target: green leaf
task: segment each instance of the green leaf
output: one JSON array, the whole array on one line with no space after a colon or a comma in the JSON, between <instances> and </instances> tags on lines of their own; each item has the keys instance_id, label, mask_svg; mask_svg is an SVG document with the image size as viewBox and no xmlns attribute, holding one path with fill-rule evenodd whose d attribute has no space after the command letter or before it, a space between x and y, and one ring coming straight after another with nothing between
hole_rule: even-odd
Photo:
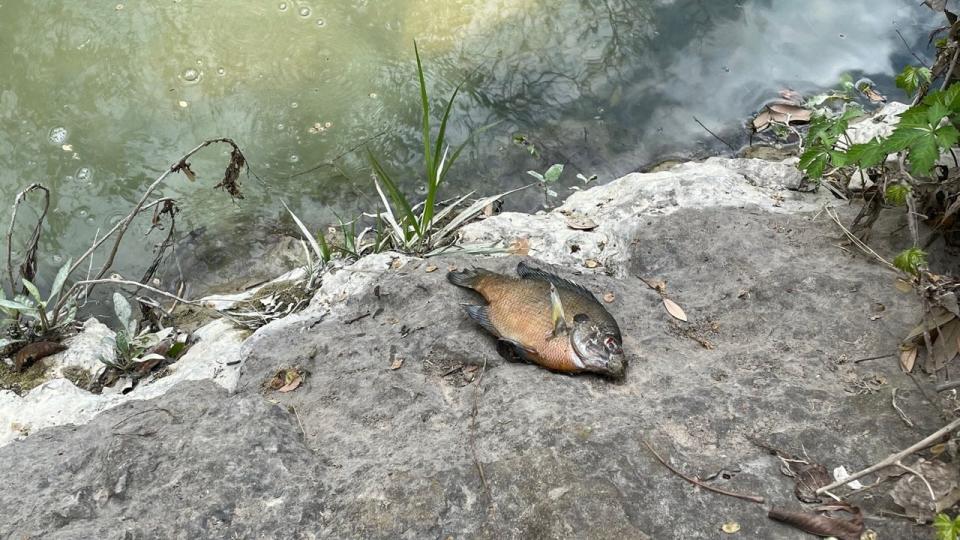
<instances>
[{"instance_id":1,"label":"green leaf","mask_svg":"<svg viewBox=\"0 0 960 540\"><path fill-rule=\"evenodd\" d=\"M873 167L878 165L886 159L888 153L882 144L878 141L874 141L852 145L847 151L848 162L852 164L856 163L865 168Z\"/></svg>"},{"instance_id":2,"label":"green leaf","mask_svg":"<svg viewBox=\"0 0 960 540\"><path fill-rule=\"evenodd\" d=\"M922 86L928 84L931 80L931 71L925 67L907 66L895 79L896 86L905 91L908 95L912 95Z\"/></svg>"},{"instance_id":3,"label":"green leaf","mask_svg":"<svg viewBox=\"0 0 960 540\"><path fill-rule=\"evenodd\" d=\"M561 176L564 169L564 164L554 164L547 170L543 176L543 178L546 182L551 183L556 182Z\"/></svg>"},{"instance_id":4,"label":"green leaf","mask_svg":"<svg viewBox=\"0 0 960 540\"><path fill-rule=\"evenodd\" d=\"M536 171L531 170L527 170L527 174L535 178L541 182L546 182L546 180L543 175Z\"/></svg>"},{"instance_id":5,"label":"green leaf","mask_svg":"<svg viewBox=\"0 0 960 540\"><path fill-rule=\"evenodd\" d=\"M799 168L806 173L809 178L816 180L821 178L828 162L830 158L829 152L819 147L813 147L804 152L801 156L798 165Z\"/></svg>"},{"instance_id":6,"label":"green leaf","mask_svg":"<svg viewBox=\"0 0 960 540\"><path fill-rule=\"evenodd\" d=\"M392 211L400 216L400 223L404 232L405 240L409 240L408 226L413 226L419 236L420 232L420 227L416 216L410 203L398 188L392 179L372 153L368 153L369 159L377 176L383 183L386 187L391 200L395 207Z\"/></svg>"},{"instance_id":7,"label":"green leaf","mask_svg":"<svg viewBox=\"0 0 960 540\"><path fill-rule=\"evenodd\" d=\"M909 149L908 155L912 171L916 174L921 175L928 175L936 162L939 158L940 154L935 134L931 133L928 136L916 139Z\"/></svg>"},{"instance_id":8,"label":"green leaf","mask_svg":"<svg viewBox=\"0 0 960 540\"><path fill-rule=\"evenodd\" d=\"M52 303L62 289L68 277L70 268L73 262L71 258L61 267L56 276L53 283L48 300L48 303Z\"/></svg>"},{"instance_id":9,"label":"green leaf","mask_svg":"<svg viewBox=\"0 0 960 540\"><path fill-rule=\"evenodd\" d=\"M935 517L933 525L937 532L937 540L957 540L958 532L960 532L960 516L957 517L957 520L952 520L947 514L941 513Z\"/></svg>"},{"instance_id":10,"label":"green leaf","mask_svg":"<svg viewBox=\"0 0 960 540\"><path fill-rule=\"evenodd\" d=\"M42 306L44 303L42 298L37 287L30 281L24 278L22 280L23 284L37 304Z\"/></svg>"},{"instance_id":11,"label":"green leaf","mask_svg":"<svg viewBox=\"0 0 960 540\"><path fill-rule=\"evenodd\" d=\"M899 206L904 206L911 190L909 186L902 184L890 184L887 188L884 194L884 197L887 202Z\"/></svg>"},{"instance_id":12,"label":"green leaf","mask_svg":"<svg viewBox=\"0 0 960 540\"><path fill-rule=\"evenodd\" d=\"M893 263L896 268L906 273L916 275L919 273L919 269L927 264L927 255L921 248L913 247L902 251L895 258Z\"/></svg>"},{"instance_id":13,"label":"green leaf","mask_svg":"<svg viewBox=\"0 0 960 540\"><path fill-rule=\"evenodd\" d=\"M416 41L414 41L415 52L417 67L421 101L422 117L422 133L424 149L424 156L426 173L428 178L432 177L430 172L435 170L434 160L440 157L431 155L430 134L430 117L429 112L430 108L428 99L424 72Z\"/></svg>"}]
</instances>

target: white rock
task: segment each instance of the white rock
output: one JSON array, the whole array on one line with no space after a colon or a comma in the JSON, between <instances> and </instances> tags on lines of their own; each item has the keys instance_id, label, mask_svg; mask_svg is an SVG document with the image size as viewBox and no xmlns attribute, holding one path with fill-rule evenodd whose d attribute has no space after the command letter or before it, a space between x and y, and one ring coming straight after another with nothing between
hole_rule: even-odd
<instances>
[{"instance_id":1,"label":"white rock","mask_svg":"<svg viewBox=\"0 0 960 540\"><path fill-rule=\"evenodd\" d=\"M46 427L70 424L85 424L99 413L128 401L151 399L164 394L180 381L210 379L230 391L235 390L239 376L241 346L247 333L222 320L216 320L194 332L199 341L177 362L170 366L168 375L161 378L144 380L132 391L126 394L95 394L79 389L66 379L56 378L33 389L25 396L21 397L10 391L0 391L0 446ZM78 358L75 365L88 365L98 358Z\"/></svg>"},{"instance_id":2,"label":"white rock","mask_svg":"<svg viewBox=\"0 0 960 540\"><path fill-rule=\"evenodd\" d=\"M466 226L459 233L464 244L507 247L517 239L524 238L529 242L529 255L548 263L581 266L591 258L619 277L625 275L623 264L627 258L627 248L636 236L639 229L646 226L645 216L668 215L680 209L754 206L773 213L791 213L818 210L833 199L827 193L819 193L806 195L782 189L789 185L799 185L800 176L790 164L751 159L733 159L713 158L701 163L685 163L666 171L645 174L633 173L605 185L574 193L563 205L542 216L517 213L504 213ZM566 216L574 214L591 219L599 225L591 231L574 230L566 226Z\"/></svg>"},{"instance_id":3,"label":"white rock","mask_svg":"<svg viewBox=\"0 0 960 540\"><path fill-rule=\"evenodd\" d=\"M878 137L883 138L889 137L900 120L899 115L908 109L909 105L898 102L890 102L885 105L872 116L849 126L845 134L852 144L866 143Z\"/></svg>"},{"instance_id":4,"label":"white rock","mask_svg":"<svg viewBox=\"0 0 960 540\"><path fill-rule=\"evenodd\" d=\"M102 358L112 362L115 358L115 333L108 327L91 316L84 324L80 333L64 341L68 349L60 353L53 355L47 360L49 372L53 378L63 378L63 369L72 367L81 368L90 373L93 379L97 378L106 370L106 366L100 359Z\"/></svg>"}]
</instances>

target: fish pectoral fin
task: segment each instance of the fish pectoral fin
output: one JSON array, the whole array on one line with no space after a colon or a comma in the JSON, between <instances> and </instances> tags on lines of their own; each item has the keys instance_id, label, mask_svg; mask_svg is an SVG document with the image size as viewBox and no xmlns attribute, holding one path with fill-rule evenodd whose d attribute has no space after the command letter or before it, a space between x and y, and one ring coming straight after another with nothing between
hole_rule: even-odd
<instances>
[{"instance_id":1,"label":"fish pectoral fin","mask_svg":"<svg viewBox=\"0 0 960 540\"><path fill-rule=\"evenodd\" d=\"M499 337L499 333L489 318L489 306L474 305L468 304L461 304L461 305L469 317L480 325L489 332L494 335Z\"/></svg>"},{"instance_id":2,"label":"fish pectoral fin","mask_svg":"<svg viewBox=\"0 0 960 540\"><path fill-rule=\"evenodd\" d=\"M566 318L559 294L554 284L550 282L550 294L551 314L553 326L552 337L566 335L568 328L566 322Z\"/></svg>"},{"instance_id":3,"label":"fish pectoral fin","mask_svg":"<svg viewBox=\"0 0 960 540\"><path fill-rule=\"evenodd\" d=\"M499 339L496 345L496 349L499 355L507 361L516 362L520 362L535 363L535 351L527 348L511 340Z\"/></svg>"}]
</instances>

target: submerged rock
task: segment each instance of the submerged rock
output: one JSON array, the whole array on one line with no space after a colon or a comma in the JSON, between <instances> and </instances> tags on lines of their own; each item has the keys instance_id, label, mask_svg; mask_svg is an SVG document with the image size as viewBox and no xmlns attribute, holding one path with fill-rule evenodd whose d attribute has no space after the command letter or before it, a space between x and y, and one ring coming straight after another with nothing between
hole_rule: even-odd
<instances>
[{"instance_id":1,"label":"submerged rock","mask_svg":"<svg viewBox=\"0 0 960 540\"><path fill-rule=\"evenodd\" d=\"M754 438L825 464L857 471L941 426L893 358L855 364L852 360L897 350L898 337L918 316L915 296L896 293L887 269L837 248L838 230L819 209L831 198L784 190L785 177L765 174L763 164L712 160L649 175L633 175L571 197L561 208L541 216L502 214L463 229L464 242L508 245L524 237L529 256L484 257L444 256L424 261L383 253L329 275L308 310L261 328L243 344L239 375L233 395L208 382L183 382L149 401L134 401L101 413L86 425L46 428L0 449L0 459L17 466L0 469L0 529L17 536L206 537L522 538L535 537L716 538L723 523L736 522L753 538L802 539L804 534L766 519L766 507L692 488L657 462L642 444L646 440L679 469L727 490L763 496L771 506L796 506L793 480L779 474L780 462L747 439ZM552 270L614 300L605 304L620 324L630 365L624 381L554 374L536 366L506 362L496 354L493 340L464 316L458 303L476 299L445 282L444 271L474 265L511 273L519 260L557 264ZM880 509L897 509L890 497L879 493L862 503L869 526L890 539L913 537L920 533L911 523L874 519ZM641 278L665 280L667 296L683 307L691 322L676 322ZM281 393L263 387L279 370L293 367L306 376L295 390ZM890 406L890 388L896 386L900 407L918 426L909 429ZM588 231L567 228L566 216L574 212L598 224ZM208 364L223 361L221 352L194 350ZM894 250L897 237L874 248L884 254ZM882 318L872 308L884 304Z\"/></svg>"}]
</instances>

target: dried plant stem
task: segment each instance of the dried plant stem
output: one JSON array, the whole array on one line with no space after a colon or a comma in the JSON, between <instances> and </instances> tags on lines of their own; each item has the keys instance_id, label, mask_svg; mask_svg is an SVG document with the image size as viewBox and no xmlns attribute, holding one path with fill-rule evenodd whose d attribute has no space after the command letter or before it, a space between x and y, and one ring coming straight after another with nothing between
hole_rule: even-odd
<instances>
[{"instance_id":1,"label":"dried plant stem","mask_svg":"<svg viewBox=\"0 0 960 540\"><path fill-rule=\"evenodd\" d=\"M945 435L960 427L960 418L957 418L949 424L927 437L904 450L891 455L879 462L858 472L854 473L843 479L818 489L815 493L822 494L829 490L837 488L862 477L875 472L889 466L896 465L905 457L917 451L928 447L934 444Z\"/></svg>"},{"instance_id":2,"label":"dried plant stem","mask_svg":"<svg viewBox=\"0 0 960 540\"><path fill-rule=\"evenodd\" d=\"M12 238L19 208L29 193L35 190L42 190L44 194L44 207L34 229L31 239L28 243L21 269L21 275L32 280L34 276L26 274L32 259L35 267L35 255L39 241L41 227L49 208L50 195L48 189L39 183L33 183L17 194L13 206L10 224L6 236L7 269L10 287L11 297L16 295L17 283L14 277L12 254Z\"/></svg>"},{"instance_id":3,"label":"dried plant stem","mask_svg":"<svg viewBox=\"0 0 960 540\"><path fill-rule=\"evenodd\" d=\"M899 460L894 464L897 466L921 479L926 486L930 495L931 500L935 502L937 498L934 491L932 487L925 477L918 471L905 465Z\"/></svg>"},{"instance_id":4,"label":"dried plant stem","mask_svg":"<svg viewBox=\"0 0 960 540\"><path fill-rule=\"evenodd\" d=\"M827 214L841 229L851 242L864 252L872 256L880 262L892 270L899 273L899 270L891 263L879 255L871 248L852 233L844 226L836 213L829 208L824 209Z\"/></svg>"},{"instance_id":5,"label":"dried plant stem","mask_svg":"<svg viewBox=\"0 0 960 540\"><path fill-rule=\"evenodd\" d=\"M658 461L673 473L688 482L694 485L715 493L732 497L751 502L761 504L765 503L765 498L757 496L735 493L711 486L703 482L697 478L687 476L682 473L669 464L663 457L652 448L648 442L642 441L645 446L654 456Z\"/></svg>"},{"instance_id":6,"label":"dried plant stem","mask_svg":"<svg viewBox=\"0 0 960 540\"><path fill-rule=\"evenodd\" d=\"M894 387L892 391L892 395L891 402L892 406L899 416L908 427L914 427L914 424L900 407L897 403L897 393L898 389Z\"/></svg>"},{"instance_id":7,"label":"dried plant stem","mask_svg":"<svg viewBox=\"0 0 960 540\"><path fill-rule=\"evenodd\" d=\"M88 285L101 284L108 284L125 285L145 289L151 292L168 298L181 303L199 306L199 302L185 299L173 294L160 290L139 282L128 280L108 278L106 279L95 279L78 281L71 290L72 291L76 288Z\"/></svg>"}]
</instances>

